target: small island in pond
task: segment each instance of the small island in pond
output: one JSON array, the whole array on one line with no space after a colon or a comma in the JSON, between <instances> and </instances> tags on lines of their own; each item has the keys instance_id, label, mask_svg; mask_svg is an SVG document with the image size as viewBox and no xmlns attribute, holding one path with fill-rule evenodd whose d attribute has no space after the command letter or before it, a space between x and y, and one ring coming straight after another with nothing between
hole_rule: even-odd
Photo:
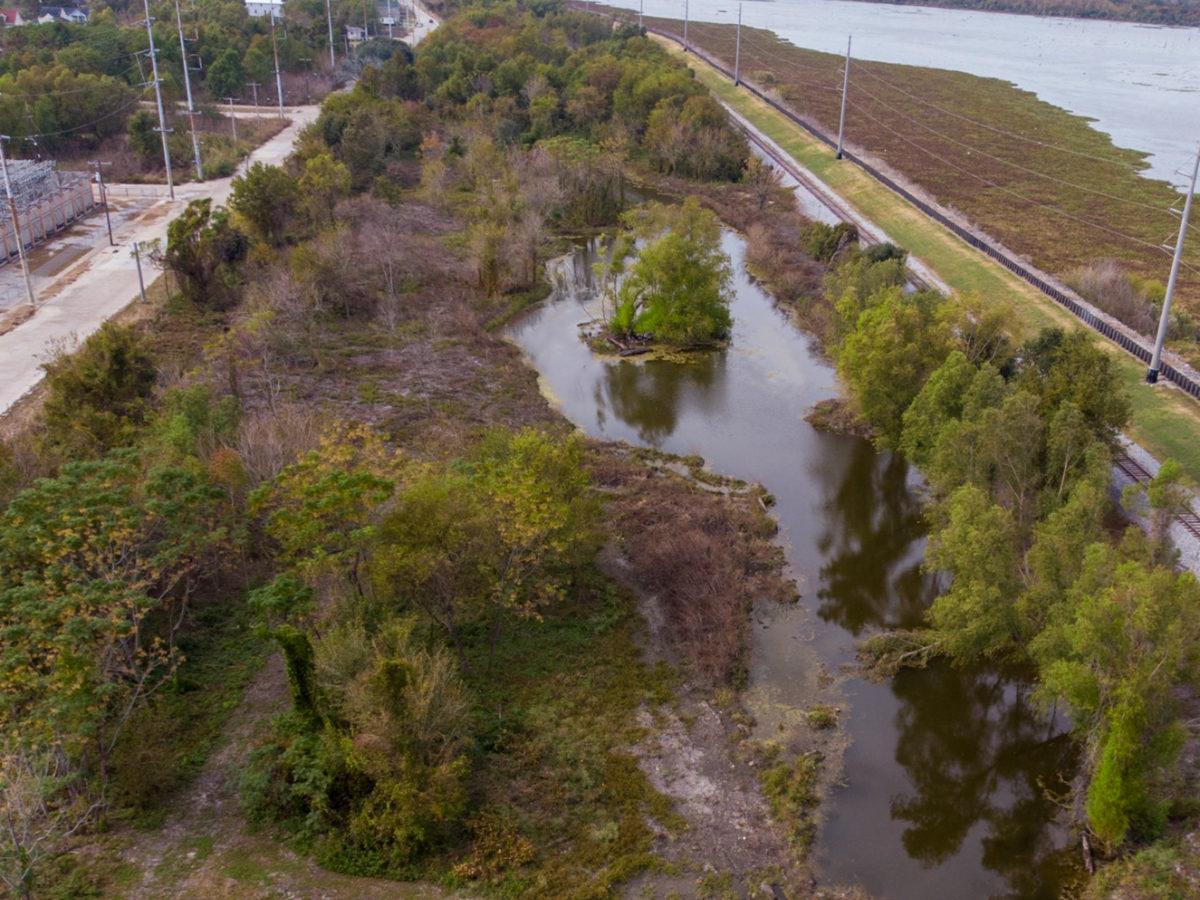
<instances>
[{"instance_id":1,"label":"small island in pond","mask_svg":"<svg viewBox=\"0 0 1200 900\"><path fill-rule=\"evenodd\" d=\"M630 211L622 218L623 230L611 241L611 257L594 265L601 299L600 319L592 323L600 328L587 338L594 351L629 356L660 350L692 350L725 346L731 331L732 265L721 247L721 223L715 214L701 207L694 197L678 206L649 203Z\"/></svg>"}]
</instances>

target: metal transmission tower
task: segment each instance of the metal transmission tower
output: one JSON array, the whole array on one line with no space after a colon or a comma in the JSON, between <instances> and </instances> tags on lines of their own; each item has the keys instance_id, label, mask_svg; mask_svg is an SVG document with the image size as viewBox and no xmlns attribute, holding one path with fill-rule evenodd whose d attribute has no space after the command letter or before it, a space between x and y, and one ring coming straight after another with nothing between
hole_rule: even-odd
<instances>
[{"instance_id":1,"label":"metal transmission tower","mask_svg":"<svg viewBox=\"0 0 1200 900\"><path fill-rule=\"evenodd\" d=\"M1175 248L1174 255L1152 358L1147 372L1146 381L1152 384L1157 382L1161 366L1161 357L1170 315L1172 301L1182 260L1182 255L1190 214L1197 185L1197 178L1200 173L1200 152L1198 150L1181 219L1180 229Z\"/></svg>"},{"instance_id":2,"label":"metal transmission tower","mask_svg":"<svg viewBox=\"0 0 1200 900\"><path fill-rule=\"evenodd\" d=\"M149 0L144 0L145 20L148 35L149 47L148 53L152 64L152 74L156 97L159 126L158 130L161 136L168 187L170 199L175 200L168 137L169 129L166 128L164 110L161 92L161 80L158 73L157 58L152 27L153 19L150 14Z\"/></svg>"},{"instance_id":3,"label":"metal transmission tower","mask_svg":"<svg viewBox=\"0 0 1200 900\"><path fill-rule=\"evenodd\" d=\"M740 86L740 39L742 16L742 4L738 3L738 16L736 36L734 82L735 87Z\"/></svg>"},{"instance_id":4,"label":"metal transmission tower","mask_svg":"<svg viewBox=\"0 0 1200 900\"><path fill-rule=\"evenodd\" d=\"M36 301L31 282L29 268L17 213L17 207L12 188L4 142L10 139L8 135L0 135L0 168L2 168L5 192L9 204L18 251L28 300L31 306L36 306ZM31 245L33 236L31 228Z\"/></svg>"},{"instance_id":5,"label":"metal transmission tower","mask_svg":"<svg viewBox=\"0 0 1200 900\"><path fill-rule=\"evenodd\" d=\"M201 157L200 144L195 124L195 110L190 82L188 58L182 24L179 0L175 0L175 6L177 17L177 24L188 108L189 126L192 139L194 154L194 161L198 181L204 181Z\"/></svg>"},{"instance_id":6,"label":"metal transmission tower","mask_svg":"<svg viewBox=\"0 0 1200 900\"><path fill-rule=\"evenodd\" d=\"M835 158L839 160L843 158L843 141L845 121L851 53L851 49L852 35L848 39L844 73L844 78L841 102L841 110L836 157Z\"/></svg>"}]
</instances>

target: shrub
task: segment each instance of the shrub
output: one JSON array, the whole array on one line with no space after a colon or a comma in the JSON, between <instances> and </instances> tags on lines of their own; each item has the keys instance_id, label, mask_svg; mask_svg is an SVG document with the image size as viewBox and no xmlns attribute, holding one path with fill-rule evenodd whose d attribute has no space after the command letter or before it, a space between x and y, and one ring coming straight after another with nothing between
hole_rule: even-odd
<instances>
[{"instance_id":1,"label":"shrub","mask_svg":"<svg viewBox=\"0 0 1200 900\"><path fill-rule=\"evenodd\" d=\"M133 329L107 322L73 354L62 354L45 365L47 396L42 413L48 442L75 455L99 456L111 448L133 444L138 428L145 423L151 407L150 400L157 377L156 363L144 341Z\"/></svg>"}]
</instances>

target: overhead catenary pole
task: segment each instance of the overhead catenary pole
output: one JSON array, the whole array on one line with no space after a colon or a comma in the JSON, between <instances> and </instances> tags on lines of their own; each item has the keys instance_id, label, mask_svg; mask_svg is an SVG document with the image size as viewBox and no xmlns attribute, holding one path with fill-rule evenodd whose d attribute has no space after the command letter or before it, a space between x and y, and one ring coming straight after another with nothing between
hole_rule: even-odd
<instances>
[{"instance_id":1,"label":"overhead catenary pole","mask_svg":"<svg viewBox=\"0 0 1200 900\"><path fill-rule=\"evenodd\" d=\"M108 234L110 241L110 246L115 246L110 215L107 201L106 190L102 172L102 167L111 163L101 161L97 159L89 162L89 165L95 166L96 172L96 178L100 189L101 199L105 214Z\"/></svg>"},{"instance_id":2,"label":"overhead catenary pole","mask_svg":"<svg viewBox=\"0 0 1200 900\"><path fill-rule=\"evenodd\" d=\"M191 134L194 152L194 162L198 181L204 181L199 140L195 125L195 110L190 82L187 50L182 25L179 0L175 0L175 6L177 17L177 23L188 109L189 127Z\"/></svg>"},{"instance_id":3,"label":"overhead catenary pole","mask_svg":"<svg viewBox=\"0 0 1200 900\"><path fill-rule=\"evenodd\" d=\"M31 306L36 306L36 300L32 287L28 263L24 248L24 240L21 234L16 203L12 191L4 142L10 139L8 135L0 135L0 167L3 173L4 187L10 210L18 252L28 299Z\"/></svg>"},{"instance_id":4,"label":"overhead catenary pole","mask_svg":"<svg viewBox=\"0 0 1200 900\"><path fill-rule=\"evenodd\" d=\"M148 34L149 48L148 52L152 65L152 74L156 97L159 126L158 130L161 136L169 195L171 200L175 199L168 138L169 131L166 127L160 80L157 65L157 58L152 27L153 19L150 14L149 0L144 0L144 5L146 17L145 22Z\"/></svg>"},{"instance_id":5,"label":"overhead catenary pole","mask_svg":"<svg viewBox=\"0 0 1200 900\"><path fill-rule=\"evenodd\" d=\"M848 38L844 72L844 78L841 102L841 109L836 159L843 159L843 142L847 99L851 54L851 48L852 36Z\"/></svg>"},{"instance_id":6,"label":"overhead catenary pole","mask_svg":"<svg viewBox=\"0 0 1200 900\"><path fill-rule=\"evenodd\" d=\"M331 66L331 77L336 70L335 45L331 6L331 0L326 0L328 30L329 46Z\"/></svg>"},{"instance_id":7,"label":"overhead catenary pole","mask_svg":"<svg viewBox=\"0 0 1200 900\"><path fill-rule=\"evenodd\" d=\"M736 36L735 62L734 81L735 87L739 86L740 82L740 36L742 16L742 3L738 4L738 16Z\"/></svg>"},{"instance_id":8,"label":"overhead catenary pole","mask_svg":"<svg viewBox=\"0 0 1200 900\"><path fill-rule=\"evenodd\" d=\"M1152 384L1157 382L1161 366L1161 357L1170 316L1171 305L1182 261L1182 254L1192 206L1197 186L1197 178L1200 173L1200 151L1198 151L1183 211L1171 269L1152 358L1147 372L1146 381Z\"/></svg>"},{"instance_id":9,"label":"overhead catenary pole","mask_svg":"<svg viewBox=\"0 0 1200 900\"><path fill-rule=\"evenodd\" d=\"M276 31L274 18L272 15L272 23L271 30L276 80L279 119L284 118L282 85L276 36Z\"/></svg>"}]
</instances>

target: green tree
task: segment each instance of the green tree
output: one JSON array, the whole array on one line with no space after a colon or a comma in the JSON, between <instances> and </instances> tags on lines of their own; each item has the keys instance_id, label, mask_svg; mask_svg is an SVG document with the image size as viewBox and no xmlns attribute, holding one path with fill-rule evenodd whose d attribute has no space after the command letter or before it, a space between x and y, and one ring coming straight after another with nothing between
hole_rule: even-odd
<instances>
[{"instance_id":1,"label":"green tree","mask_svg":"<svg viewBox=\"0 0 1200 900\"><path fill-rule=\"evenodd\" d=\"M930 570L947 572L952 580L949 588L935 600L928 614L939 649L957 661L965 662L984 656L993 656L1012 649L1021 632L1016 602L1021 587L1017 574L1017 537L1012 515L1008 510L993 504L985 492L972 484L957 489L946 501L945 524L931 536L926 555L926 565Z\"/></svg>"},{"instance_id":2,"label":"green tree","mask_svg":"<svg viewBox=\"0 0 1200 900\"><path fill-rule=\"evenodd\" d=\"M903 428L903 416L933 371L944 362L951 348L950 338L945 328L936 322L935 312L941 296L933 295L907 297L900 288L888 288L869 300L868 308L859 315L838 357L838 372L853 393L865 417L875 426L881 447L894 447L899 444Z\"/></svg>"},{"instance_id":3,"label":"green tree","mask_svg":"<svg viewBox=\"0 0 1200 900\"><path fill-rule=\"evenodd\" d=\"M299 180L299 187L303 196L306 197L314 219L319 222L329 221L333 216L334 209L338 201L348 196L351 188L351 175L347 167L325 152L307 160L304 171Z\"/></svg>"},{"instance_id":4,"label":"green tree","mask_svg":"<svg viewBox=\"0 0 1200 900\"><path fill-rule=\"evenodd\" d=\"M231 527L223 492L211 485L200 470L151 467L133 450L117 450L100 461L67 463L57 478L42 480L13 499L0 522L0 722L8 734L18 734L35 746L55 746L82 769L105 773L107 761L128 718L163 683L180 659L176 638L197 585L215 570L219 554L230 547Z\"/></svg>"},{"instance_id":5,"label":"green tree","mask_svg":"<svg viewBox=\"0 0 1200 900\"><path fill-rule=\"evenodd\" d=\"M222 207L212 208L211 198L191 201L183 213L168 225L167 247L163 257L164 265L177 276L183 295L192 302L220 309L228 308L236 299L236 289L241 277L237 266L245 257L249 247L246 236L232 224L227 208Z\"/></svg>"},{"instance_id":6,"label":"green tree","mask_svg":"<svg viewBox=\"0 0 1200 900\"><path fill-rule=\"evenodd\" d=\"M157 131L157 119L148 111L143 109L136 112L128 121L127 132L130 147L138 158L143 161L153 160L162 156L161 138Z\"/></svg>"},{"instance_id":7,"label":"green tree","mask_svg":"<svg viewBox=\"0 0 1200 900\"><path fill-rule=\"evenodd\" d=\"M226 49L209 68L203 85L214 98L238 97L246 85L246 78L239 55L234 48Z\"/></svg>"},{"instance_id":8,"label":"green tree","mask_svg":"<svg viewBox=\"0 0 1200 900\"><path fill-rule=\"evenodd\" d=\"M727 338L732 324L729 308L732 273L727 255L721 249L721 226L714 213L702 208L694 197L679 207L666 207L656 204L635 211L625 219L633 234L647 242L616 291L610 327L616 334L650 333L658 341L679 346L698 346ZM632 252L633 244L628 242L622 245Z\"/></svg>"},{"instance_id":9,"label":"green tree","mask_svg":"<svg viewBox=\"0 0 1200 900\"><path fill-rule=\"evenodd\" d=\"M274 246L281 246L286 243L296 224L296 214L301 202L301 191L297 180L280 167L255 162L240 176L233 179L229 207L248 224L258 238Z\"/></svg>"},{"instance_id":10,"label":"green tree","mask_svg":"<svg viewBox=\"0 0 1200 900\"><path fill-rule=\"evenodd\" d=\"M74 353L60 355L45 365L47 394L41 413L49 444L73 455L91 456L100 455L115 447L132 444L151 411L151 399L157 377L157 366L143 338L132 328L107 322Z\"/></svg>"},{"instance_id":11,"label":"green tree","mask_svg":"<svg viewBox=\"0 0 1200 900\"><path fill-rule=\"evenodd\" d=\"M1132 553L1095 543L1088 551L1081 575L1057 609L1049 626L1033 643L1030 650L1041 666L1041 690L1047 698L1063 699L1071 706L1074 728L1086 744L1090 778L1085 804L1092 829L1111 850L1123 843L1131 829L1144 840L1158 835L1166 819L1166 803L1154 798L1150 783L1155 771L1172 759L1182 746L1182 734L1174 715L1173 691L1191 657L1200 628L1200 593L1193 575L1151 565L1144 552Z\"/></svg>"}]
</instances>

